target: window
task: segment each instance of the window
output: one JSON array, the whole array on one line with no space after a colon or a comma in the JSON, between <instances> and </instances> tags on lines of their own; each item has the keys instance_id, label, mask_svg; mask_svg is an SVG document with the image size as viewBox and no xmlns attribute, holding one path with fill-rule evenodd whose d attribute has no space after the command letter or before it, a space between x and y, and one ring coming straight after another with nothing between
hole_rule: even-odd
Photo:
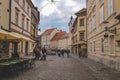
<instances>
[{"instance_id":1,"label":"window","mask_svg":"<svg viewBox=\"0 0 120 80\"><path fill-rule=\"evenodd\" d=\"M92 41L90 44L90 51L92 54Z\"/></svg>"},{"instance_id":2,"label":"window","mask_svg":"<svg viewBox=\"0 0 120 80\"><path fill-rule=\"evenodd\" d=\"M24 30L24 27L25 17L22 13L22 27Z\"/></svg>"},{"instance_id":3,"label":"window","mask_svg":"<svg viewBox=\"0 0 120 80\"><path fill-rule=\"evenodd\" d=\"M80 26L84 26L84 19L80 19Z\"/></svg>"},{"instance_id":4,"label":"window","mask_svg":"<svg viewBox=\"0 0 120 80\"><path fill-rule=\"evenodd\" d=\"M16 25L18 25L19 19L19 10L17 8L15 11L15 21Z\"/></svg>"},{"instance_id":5,"label":"window","mask_svg":"<svg viewBox=\"0 0 120 80\"><path fill-rule=\"evenodd\" d=\"M27 19L26 24L26 28L28 32L29 26L29 19Z\"/></svg>"},{"instance_id":6,"label":"window","mask_svg":"<svg viewBox=\"0 0 120 80\"><path fill-rule=\"evenodd\" d=\"M104 20L104 13L103 4L100 8L100 22L101 24Z\"/></svg>"},{"instance_id":7,"label":"window","mask_svg":"<svg viewBox=\"0 0 120 80\"><path fill-rule=\"evenodd\" d=\"M96 42L94 40L94 54L96 51Z\"/></svg>"},{"instance_id":8,"label":"window","mask_svg":"<svg viewBox=\"0 0 120 80\"><path fill-rule=\"evenodd\" d=\"M77 34L75 37L75 43L77 43Z\"/></svg>"},{"instance_id":9,"label":"window","mask_svg":"<svg viewBox=\"0 0 120 80\"><path fill-rule=\"evenodd\" d=\"M101 41L101 52L104 53L104 43L102 38Z\"/></svg>"},{"instance_id":10,"label":"window","mask_svg":"<svg viewBox=\"0 0 120 80\"><path fill-rule=\"evenodd\" d=\"M108 0L108 16L110 16L113 12L113 0Z\"/></svg>"},{"instance_id":11,"label":"window","mask_svg":"<svg viewBox=\"0 0 120 80\"><path fill-rule=\"evenodd\" d=\"M109 50L110 54L115 54L115 35L111 35L110 37L109 35Z\"/></svg>"},{"instance_id":12,"label":"window","mask_svg":"<svg viewBox=\"0 0 120 80\"><path fill-rule=\"evenodd\" d=\"M19 4L19 0L15 0L18 4Z\"/></svg>"},{"instance_id":13,"label":"window","mask_svg":"<svg viewBox=\"0 0 120 80\"><path fill-rule=\"evenodd\" d=\"M96 27L96 19L94 15L92 22L93 29L97 28Z\"/></svg>"},{"instance_id":14,"label":"window","mask_svg":"<svg viewBox=\"0 0 120 80\"><path fill-rule=\"evenodd\" d=\"M25 9L25 1L23 0L23 9Z\"/></svg>"},{"instance_id":15,"label":"window","mask_svg":"<svg viewBox=\"0 0 120 80\"><path fill-rule=\"evenodd\" d=\"M28 15L29 13L29 7L28 5L27 9Z\"/></svg>"},{"instance_id":16,"label":"window","mask_svg":"<svg viewBox=\"0 0 120 80\"><path fill-rule=\"evenodd\" d=\"M80 32L80 42L82 40L83 42L84 38L84 32Z\"/></svg>"}]
</instances>

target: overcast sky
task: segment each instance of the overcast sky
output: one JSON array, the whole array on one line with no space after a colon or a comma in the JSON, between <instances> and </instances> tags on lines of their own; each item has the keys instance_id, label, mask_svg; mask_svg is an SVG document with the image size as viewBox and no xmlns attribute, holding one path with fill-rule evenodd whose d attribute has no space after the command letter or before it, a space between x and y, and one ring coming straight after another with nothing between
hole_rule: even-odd
<instances>
[{"instance_id":1,"label":"overcast sky","mask_svg":"<svg viewBox=\"0 0 120 80\"><path fill-rule=\"evenodd\" d=\"M32 2L33 2L35 6L37 6L40 12L40 21L39 28L41 28L41 32L37 33L39 34L45 30L49 28L56 28L67 31L68 33L68 23L70 19L71 14L72 15L81 9L87 7L85 6L86 4L86 0L54 0L55 2L56 3L51 3L50 0L32 0Z\"/></svg>"}]
</instances>

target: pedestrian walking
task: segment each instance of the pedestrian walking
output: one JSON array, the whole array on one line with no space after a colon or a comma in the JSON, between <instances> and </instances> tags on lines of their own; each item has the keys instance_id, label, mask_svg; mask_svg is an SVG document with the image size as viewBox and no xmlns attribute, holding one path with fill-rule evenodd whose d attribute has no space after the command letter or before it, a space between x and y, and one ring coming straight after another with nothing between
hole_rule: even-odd
<instances>
[{"instance_id":1,"label":"pedestrian walking","mask_svg":"<svg viewBox=\"0 0 120 80\"><path fill-rule=\"evenodd\" d=\"M33 55L35 55L35 60L39 60L40 56L41 47L37 46L33 49Z\"/></svg>"},{"instance_id":2,"label":"pedestrian walking","mask_svg":"<svg viewBox=\"0 0 120 80\"><path fill-rule=\"evenodd\" d=\"M47 51L44 46L42 49L42 53L40 61L41 60L46 60L47 53L46 53Z\"/></svg>"},{"instance_id":3,"label":"pedestrian walking","mask_svg":"<svg viewBox=\"0 0 120 80\"><path fill-rule=\"evenodd\" d=\"M61 50L61 56L64 57L64 51L66 50L62 49Z\"/></svg>"},{"instance_id":4,"label":"pedestrian walking","mask_svg":"<svg viewBox=\"0 0 120 80\"><path fill-rule=\"evenodd\" d=\"M59 48L57 51L57 53L60 58L61 54L60 56L61 53Z\"/></svg>"},{"instance_id":5,"label":"pedestrian walking","mask_svg":"<svg viewBox=\"0 0 120 80\"><path fill-rule=\"evenodd\" d=\"M68 48L66 51L67 54L67 58L69 58L69 56L70 50Z\"/></svg>"},{"instance_id":6,"label":"pedestrian walking","mask_svg":"<svg viewBox=\"0 0 120 80\"><path fill-rule=\"evenodd\" d=\"M80 49L79 54L79 59L82 55L82 53Z\"/></svg>"}]
</instances>

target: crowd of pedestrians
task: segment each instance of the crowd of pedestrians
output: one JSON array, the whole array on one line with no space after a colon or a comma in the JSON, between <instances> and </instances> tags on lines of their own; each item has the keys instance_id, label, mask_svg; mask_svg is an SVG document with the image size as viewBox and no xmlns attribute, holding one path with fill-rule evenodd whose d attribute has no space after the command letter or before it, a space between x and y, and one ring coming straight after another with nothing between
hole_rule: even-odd
<instances>
[{"instance_id":1,"label":"crowd of pedestrians","mask_svg":"<svg viewBox=\"0 0 120 80\"><path fill-rule=\"evenodd\" d=\"M33 50L33 55L35 56L35 60L46 60L47 55L47 51L45 47L41 48L40 46L35 46L35 48ZM56 49L55 52L56 50L56 54L60 57L65 57L65 53L68 59L69 58L70 50L68 49Z\"/></svg>"},{"instance_id":2,"label":"crowd of pedestrians","mask_svg":"<svg viewBox=\"0 0 120 80\"><path fill-rule=\"evenodd\" d=\"M67 55L67 58L69 58L70 50L68 49L58 49L56 50L59 57L64 57L66 52Z\"/></svg>"}]
</instances>

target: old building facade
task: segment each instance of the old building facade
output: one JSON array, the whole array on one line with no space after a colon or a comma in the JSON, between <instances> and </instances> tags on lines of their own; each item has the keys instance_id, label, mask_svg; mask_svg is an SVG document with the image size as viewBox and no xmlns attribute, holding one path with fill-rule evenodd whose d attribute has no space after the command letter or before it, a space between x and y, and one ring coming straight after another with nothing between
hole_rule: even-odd
<instances>
[{"instance_id":1,"label":"old building facade","mask_svg":"<svg viewBox=\"0 0 120 80\"><path fill-rule=\"evenodd\" d=\"M77 55L80 53L84 56L88 55L86 54L87 50L86 37L86 9L84 8L82 9L76 13L74 14L77 16L74 21L72 25L72 27L71 31L72 35L70 36L72 36L71 41L72 39L72 53L76 54Z\"/></svg>"},{"instance_id":2,"label":"old building facade","mask_svg":"<svg viewBox=\"0 0 120 80\"><path fill-rule=\"evenodd\" d=\"M35 43L34 38L37 34L37 32L36 34L38 26L39 20L39 12L36 8L31 1L32 0L4 0L6 1L2 0L0 2L0 6L1 10L0 12L2 13L0 19L1 30L2 30L6 31L7 37L6 35L3 37L6 37L1 40L4 41L8 41L8 46L6 47L10 47L9 48L7 53L9 53L9 57L10 57L14 54L23 56L28 55L33 52L32 51L32 50ZM35 16L37 17L36 20L34 27L35 29L33 33L31 27L34 26L30 23L34 23L31 19L33 18L30 16ZM34 9L38 12L34 14L32 12L32 9ZM3 20L5 21L2 21Z\"/></svg>"},{"instance_id":3,"label":"old building facade","mask_svg":"<svg viewBox=\"0 0 120 80\"><path fill-rule=\"evenodd\" d=\"M51 44L51 48L55 49L58 48L59 48L59 40L62 36L66 34L66 32L62 31L60 31L56 33L50 41L52 42L50 42ZM62 44L62 43L61 42L61 44Z\"/></svg>"},{"instance_id":4,"label":"old building facade","mask_svg":"<svg viewBox=\"0 0 120 80\"><path fill-rule=\"evenodd\" d=\"M88 47L88 54L89 58L94 59L96 61L98 61L105 64L106 65L112 68L116 68L114 69L120 70L120 39L120 33L119 35L120 29L120 11L119 5L120 1L118 0L87 0L87 27L87 35L88 43L87 41Z\"/></svg>"},{"instance_id":5,"label":"old building facade","mask_svg":"<svg viewBox=\"0 0 120 80\"><path fill-rule=\"evenodd\" d=\"M54 35L60 30L58 30L55 28L50 28L52 29L48 29L44 31L41 35L41 45L42 47L51 48L52 44L51 46L51 41L50 40L54 37L52 36L56 36Z\"/></svg>"},{"instance_id":6,"label":"old building facade","mask_svg":"<svg viewBox=\"0 0 120 80\"><path fill-rule=\"evenodd\" d=\"M63 37L62 35L58 41L58 47L56 48L61 49L70 49L70 40L69 35L71 34L67 33L63 35Z\"/></svg>"}]
</instances>

